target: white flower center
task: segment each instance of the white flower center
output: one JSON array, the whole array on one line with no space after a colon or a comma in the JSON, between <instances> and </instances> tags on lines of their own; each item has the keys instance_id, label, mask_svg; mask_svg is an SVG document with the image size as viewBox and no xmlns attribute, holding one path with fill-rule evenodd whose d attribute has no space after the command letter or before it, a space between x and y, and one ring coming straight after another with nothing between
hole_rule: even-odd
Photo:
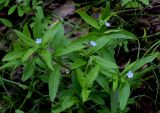
<instances>
[{"instance_id":1,"label":"white flower center","mask_svg":"<svg viewBox=\"0 0 160 113\"><path fill-rule=\"evenodd\" d=\"M95 41L90 41L90 45L92 46L96 46L97 45Z\"/></svg>"},{"instance_id":2,"label":"white flower center","mask_svg":"<svg viewBox=\"0 0 160 113\"><path fill-rule=\"evenodd\" d=\"M129 78L133 78L133 74L134 75L132 71L129 71L127 74L128 79Z\"/></svg>"},{"instance_id":3,"label":"white flower center","mask_svg":"<svg viewBox=\"0 0 160 113\"><path fill-rule=\"evenodd\" d=\"M111 25L111 24L107 22L106 21L105 26L110 27Z\"/></svg>"},{"instance_id":4,"label":"white flower center","mask_svg":"<svg viewBox=\"0 0 160 113\"><path fill-rule=\"evenodd\" d=\"M39 44L43 41L42 40L41 38L37 38L35 42L37 43L35 44Z\"/></svg>"}]
</instances>

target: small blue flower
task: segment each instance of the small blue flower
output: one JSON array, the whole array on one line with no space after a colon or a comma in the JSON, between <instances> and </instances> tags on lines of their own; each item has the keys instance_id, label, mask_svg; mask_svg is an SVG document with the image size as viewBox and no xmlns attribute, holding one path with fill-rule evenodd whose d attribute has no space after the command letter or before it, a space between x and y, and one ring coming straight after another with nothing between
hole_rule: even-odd
<instances>
[{"instance_id":1,"label":"small blue flower","mask_svg":"<svg viewBox=\"0 0 160 113\"><path fill-rule=\"evenodd\" d=\"M97 45L95 41L90 41L90 45L92 46L96 46Z\"/></svg>"},{"instance_id":2,"label":"small blue flower","mask_svg":"<svg viewBox=\"0 0 160 113\"><path fill-rule=\"evenodd\" d=\"M130 70L127 74L128 79L129 78L133 78L134 73L131 71Z\"/></svg>"},{"instance_id":3,"label":"small blue flower","mask_svg":"<svg viewBox=\"0 0 160 113\"><path fill-rule=\"evenodd\" d=\"M41 38L37 38L35 42L37 43L35 44L39 44L43 41L42 40Z\"/></svg>"},{"instance_id":4,"label":"small blue flower","mask_svg":"<svg viewBox=\"0 0 160 113\"><path fill-rule=\"evenodd\" d=\"M105 25L106 27L110 27L112 25L110 23L106 22Z\"/></svg>"}]
</instances>

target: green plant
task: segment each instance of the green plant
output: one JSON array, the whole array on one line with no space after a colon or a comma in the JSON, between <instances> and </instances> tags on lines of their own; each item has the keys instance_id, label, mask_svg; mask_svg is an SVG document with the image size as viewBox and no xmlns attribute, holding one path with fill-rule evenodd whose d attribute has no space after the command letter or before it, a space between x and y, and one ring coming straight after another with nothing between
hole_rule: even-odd
<instances>
[{"instance_id":1,"label":"green plant","mask_svg":"<svg viewBox=\"0 0 160 113\"><path fill-rule=\"evenodd\" d=\"M149 5L149 0L122 0L121 3L122 1L121 5L126 7L127 8L135 8L142 7L142 5Z\"/></svg>"},{"instance_id":2,"label":"green plant","mask_svg":"<svg viewBox=\"0 0 160 113\"><path fill-rule=\"evenodd\" d=\"M18 0L15 2L17 3L13 5L9 8L8 13L8 15L14 14L13 13L17 8L18 13L18 17L19 15L20 17L24 15L25 14L35 13L33 12L36 10L42 10L42 7L40 5L44 2L40 0L36 1L38 0L31 0L33 1L27 0Z\"/></svg>"},{"instance_id":3,"label":"green plant","mask_svg":"<svg viewBox=\"0 0 160 113\"><path fill-rule=\"evenodd\" d=\"M0 22L3 24L8 27L12 27L12 23L7 19L3 18L0 18Z\"/></svg>"},{"instance_id":4,"label":"green plant","mask_svg":"<svg viewBox=\"0 0 160 113\"><path fill-rule=\"evenodd\" d=\"M19 67L23 69L22 77L21 78L23 84L12 83L17 85L21 88L27 91L24 101L18 106L14 107L17 113L25 111L25 104L27 99L31 99L34 92L40 95L42 99L44 99L51 103L51 108L47 108L53 113L67 112L71 113L73 112L84 113L90 109L99 113L124 113L129 110L128 105L133 103L135 101L130 96L136 81L140 82L139 79L145 73L153 69L154 66L149 66L142 72L141 68L146 64L151 62L159 56L159 52L153 52L144 56L141 58L134 61L128 61L128 62L121 72L116 62L115 55L115 48L123 45L126 49L128 41L138 41L138 38L130 32L120 28L113 29L109 29L110 25L109 21L111 17L118 16L114 13L110 12L110 5L108 2L97 20L95 19L81 9L76 11L81 17L90 26L90 32L86 35L72 41L66 38L64 35L63 21L59 20L47 27L43 20L43 15L41 11L36 14L35 21L30 25L26 22L22 30L23 31L14 30L18 37L17 41L13 45L14 50L12 50L1 60L5 62L0 68L0 70L11 67L15 70ZM36 88L39 83L49 86L47 94L43 92L38 92ZM37 99L33 102L36 103L28 112L40 112L40 108L38 111L36 108L41 100ZM6 80L1 76L1 82Z\"/></svg>"},{"instance_id":5,"label":"green plant","mask_svg":"<svg viewBox=\"0 0 160 113\"><path fill-rule=\"evenodd\" d=\"M13 5L9 8L8 13L8 15L10 15L14 13L17 8L18 16L22 17L24 14L31 15L35 14L35 16L38 11L40 15L41 13L42 14L43 12L42 6L39 6L44 2L40 0L36 1L38 0L31 0L33 1L27 0L17 0L15 4L12 3L12 1L8 0L1 0L0 2L1 10L5 8L5 7L9 7L11 3L11 5ZM0 22L4 25L8 27L12 27L12 23L10 22L11 21L5 18L0 18ZM41 15L42 16L44 15Z\"/></svg>"}]
</instances>

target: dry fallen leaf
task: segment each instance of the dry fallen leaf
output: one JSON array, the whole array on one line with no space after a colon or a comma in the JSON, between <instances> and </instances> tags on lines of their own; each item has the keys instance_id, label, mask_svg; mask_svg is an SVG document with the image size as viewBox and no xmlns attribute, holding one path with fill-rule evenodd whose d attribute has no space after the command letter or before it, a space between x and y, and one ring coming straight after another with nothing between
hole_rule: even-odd
<instances>
[{"instance_id":1,"label":"dry fallen leaf","mask_svg":"<svg viewBox=\"0 0 160 113\"><path fill-rule=\"evenodd\" d=\"M62 18L66 17L66 16L74 13L75 11L75 6L73 1L71 0L67 0L64 4L57 8L53 11L54 14L52 15L55 15L60 18Z\"/></svg>"}]
</instances>

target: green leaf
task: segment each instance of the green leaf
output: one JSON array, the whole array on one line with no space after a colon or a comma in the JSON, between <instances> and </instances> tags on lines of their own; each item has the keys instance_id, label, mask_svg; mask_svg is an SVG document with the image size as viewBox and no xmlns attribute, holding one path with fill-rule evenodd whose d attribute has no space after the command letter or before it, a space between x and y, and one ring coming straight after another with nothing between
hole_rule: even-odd
<instances>
[{"instance_id":1,"label":"green leaf","mask_svg":"<svg viewBox=\"0 0 160 113\"><path fill-rule=\"evenodd\" d=\"M119 103L119 94L118 90L114 90L116 91L111 91L110 97L111 101L111 113L117 113L117 111Z\"/></svg>"},{"instance_id":2,"label":"green leaf","mask_svg":"<svg viewBox=\"0 0 160 113\"><path fill-rule=\"evenodd\" d=\"M23 28L23 34L27 36L27 37L31 37L30 31L29 31L28 27L28 23L26 23Z\"/></svg>"},{"instance_id":3,"label":"green leaf","mask_svg":"<svg viewBox=\"0 0 160 113\"><path fill-rule=\"evenodd\" d=\"M93 27L99 30L100 28L99 23L92 17L87 14L86 13L86 12L81 10L77 10L77 12L81 17L84 21Z\"/></svg>"},{"instance_id":4,"label":"green leaf","mask_svg":"<svg viewBox=\"0 0 160 113\"><path fill-rule=\"evenodd\" d=\"M138 2L140 1L133 1L125 5L125 8L142 8L142 5Z\"/></svg>"},{"instance_id":5,"label":"green leaf","mask_svg":"<svg viewBox=\"0 0 160 113\"><path fill-rule=\"evenodd\" d=\"M0 22L3 24L8 27L12 27L12 23L7 19L3 18L0 18Z\"/></svg>"},{"instance_id":6,"label":"green leaf","mask_svg":"<svg viewBox=\"0 0 160 113\"><path fill-rule=\"evenodd\" d=\"M97 76L96 80L99 85L108 93L110 93L109 82L109 81L106 76L105 76L101 74L98 75L100 76Z\"/></svg>"},{"instance_id":7,"label":"green leaf","mask_svg":"<svg viewBox=\"0 0 160 113\"><path fill-rule=\"evenodd\" d=\"M58 65L56 65L52 73L50 74L48 86L49 88L49 96L51 101L53 102L55 98L57 93L60 80L60 66Z\"/></svg>"},{"instance_id":8,"label":"green leaf","mask_svg":"<svg viewBox=\"0 0 160 113\"><path fill-rule=\"evenodd\" d=\"M117 69L110 69L112 68L108 69L110 68L101 67L100 72L106 76L108 78L112 78L114 76L119 74L117 71L118 67Z\"/></svg>"},{"instance_id":9,"label":"green leaf","mask_svg":"<svg viewBox=\"0 0 160 113\"><path fill-rule=\"evenodd\" d=\"M118 85L118 76L114 76L113 79L114 77L113 86L113 91L115 91L117 89Z\"/></svg>"},{"instance_id":10,"label":"green leaf","mask_svg":"<svg viewBox=\"0 0 160 113\"><path fill-rule=\"evenodd\" d=\"M59 22L57 23L50 28L46 33L43 38L42 45L45 46L48 42L52 41L59 28L60 28L61 22Z\"/></svg>"},{"instance_id":11,"label":"green leaf","mask_svg":"<svg viewBox=\"0 0 160 113\"><path fill-rule=\"evenodd\" d=\"M21 110L16 110L15 113L25 113Z\"/></svg>"},{"instance_id":12,"label":"green leaf","mask_svg":"<svg viewBox=\"0 0 160 113\"><path fill-rule=\"evenodd\" d=\"M49 76L47 75L42 75L38 77L40 78L40 80L44 83L49 83Z\"/></svg>"},{"instance_id":13,"label":"green leaf","mask_svg":"<svg viewBox=\"0 0 160 113\"><path fill-rule=\"evenodd\" d=\"M61 24L58 30L55 35L53 42L52 40L52 45L55 49L55 50L61 46L64 46L65 44L65 40L66 40L64 36L64 28L62 24Z\"/></svg>"},{"instance_id":14,"label":"green leaf","mask_svg":"<svg viewBox=\"0 0 160 113\"><path fill-rule=\"evenodd\" d=\"M29 86L24 85L22 84L18 84L18 86L24 90L29 89Z\"/></svg>"},{"instance_id":15,"label":"green leaf","mask_svg":"<svg viewBox=\"0 0 160 113\"><path fill-rule=\"evenodd\" d=\"M79 108L78 111L78 113L86 113L84 109L83 108Z\"/></svg>"},{"instance_id":16,"label":"green leaf","mask_svg":"<svg viewBox=\"0 0 160 113\"><path fill-rule=\"evenodd\" d=\"M41 20L39 16L38 18L37 14L36 16L33 28L33 35L35 39L38 38L42 38L44 31L44 27L42 22L42 18Z\"/></svg>"},{"instance_id":17,"label":"green leaf","mask_svg":"<svg viewBox=\"0 0 160 113\"><path fill-rule=\"evenodd\" d=\"M79 82L82 88L86 88L86 82L87 82L85 77L84 74L80 68L78 69L76 69L76 74Z\"/></svg>"},{"instance_id":18,"label":"green leaf","mask_svg":"<svg viewBox=\"0 0 160 113\"><path fill-rule=\"evenodd\" d=\"M98 113L111 113L109 109L109 108L104 107L100 110L98 110Z\"/></svg>"},{"instance_id":19,"label":"green leaf","mask_svg":"<svg viewBox=\"0 0 160 113\"><path fill-rule=\"evenodd\" d=\"M102 36L102 35L96 32L91 32L86 35L78 38L74 41L72 42L75 43L87 43L91 41L97 40L98 38Z\"/></svg>"},{"instance_id":20,"label":"green leaf","mask_svg":"<svg viewBox=\"0 0 160 113\"><path fill-rule=\"evenodd\" d=\"M98 64L104 68L115 69L119 68L118 67L116 64L110 61L108 61L108 60L103 58L99 56L91 56L91 58L95 60Z\"/></svg>"},{"instance_id":21,"label":"green leaf","mask_svg":"<svg viewBox=\"0 0 160 113\"><path fill-rule=\"evenodd\" d=\"M18 5L14 5L9 9L8 14L9 15L10 15L16 10L17 6Z\"/></svg>"},{"instance_id":22,"label":"green leaf","mask_svg":"<svg viewBox=\"0 0 160 113\"><path fill-rule=\"evenodd\" d=\"M51 112L54 113L58 113L62 112L66 109L71 107L72 106L76 103L77 103L77 98L72 96L64 96L63 98L62 96L61 102L57 105L52 108Z\"/></svg>"},{"instance_id":23,"label":"green leaf","mask_svg":"<svg viewBox=\"0 0 160 113\"><path fill-rule=\"evenodd\" d=\"M111 3L107 2L105 7L102 11L102 12L100 16L100 20L104 20L108 17L109 17L111 12L110 11L110 4Z\"/></svg>"},{"instance_id":24,"label":"green leaf","mask_svg":"<svg viewBox=\"0 0 160 113\"><path fill-rule=\"evenodd\" d=\"M4 6L7 7L10 1L11 0L5 0L5 2Z\"/></svg>"},{"instance_id":25,"label":"green leaf","mask_svg":"<svg viewBox=\"0 0 160 113\"><path fill-rule=\"evenodd\" d=\"M159 52L154 52L156 53L153 53L145 57L135 61L135 62L132 63L127 66L121 73L122 75L126 73L131 70L131 71L135 72L136 71L144 65L148 63L153 61L159 54Z\"/></svg>"},{"instance_id":26,"label":"green leaf","mask_svg":"<svg viewBox=\"0 0 160 113\"><path fill-rule=\"evenodd\" d=\"M18 49L14 50L10 52L6 55L3 57L2 61L8 61L16 59L22 57L26 52L26 50L22 49Z\"/></svg>"},{"instance_id":27,"label":"green leaf","mask_svg":"<svg viewBox=\"0 0 160 113\"><path fill-rule=\"evenodd\" d=\"M40 68L46 69L46 65L47 67L46 63L42 61L43 60L38 57L36 57L36 63L39 67L40 65Z\"/></svg>"},{"instance_id":28,"label":"green leaf","mask_svg":"<svg viewBox=\"0 0 160 113\"><path fill-rule=\"evenodd\" d=\"M46 51L41 52L41 54L40 54L42 58L49 68L53 71L52 57L51 51L50 53L48 50L44 50Z\"/></svg>"},{"instance_id":29,"label":"green leaf","mask_svg":"<svg viewBox=\"0 0 160 113\"><path fill-rule=\"evenodd\" d=\"M24 14L24 10L23 12L22 7L19 6L18 9L18 14L21 18Z\"/></svg>"},{"instance_id":30,"label":"green leaf","mask_svg":"<svg viewBox=\"0 0 160 113\"><path fill-rule=\"evenodd\" d=\"M92 101L99 105L105 105L105 103L101 96L102 95L95 94L91 94L89 97Z\"/></svg>"},{"instance_id":31,"label":"green leaf","mask_svg":"<svg viewBox=\"0 0 160 113\"><path fill-rule=\"evenodd\" d=\"M4 69L5 68L14 66L20 64L20 62L16 60L12 60L12 61L6 63L0 67L0 69Z\"/></svg>"},{"instance_id":32,"label":"green leaf","mask_svg":"<svg viewBox=\"0 0 160 113\"><path fill-rule=\"evenodd\" d=\"M24 55L21 60L22 60L22 62L26 61L38 48L39 47L32 47L34 48L30 48Z\"/></svg>"},{"instance_id":33,"label":"green leaf","mask_svg":"<svg viewBox=\"0 0 160 113\"><path fill-rule=\"evenodd\" d=\"M106 58L105 59L114 63L116 63L116 61L114 57L115 53L115 50L112 48L104 48L99 51L98 52L98 56L101 56L102 58Z\"/></svg>"},{"instance_id":34,"label":"green leaf","mask_svg":"<svg viewBox=\"0 0 160 113\"><path fill-rule=\"evenodd\" d=\"M26 0L22 2L25 4L23 5L27 6L28 5L29 7L30 0Z\"/></svg>"},{"instance_id":35,"label":"green leaf","mask_svg":"<svg viewBox=\"0 0 160 113\"><path fill-rule=\"evenodd\" d=\"M24 0L17 0L18 3L20 3Z\"/></svg>"},{"instance_id":36,"label":"green leaf","mask_svg":"<svg viewBox=\"0 0 160 113\"><path fill-rule=\"evenodd\" d=\"M4 3L6 1L4 0L0 0L0 4Z\"/></svg>"},{"instance_id":37,"label":"green leaf","mask_svg":"<svg viewBox=\"0 0 160 113\"><path fill-rule=\"evenodd\" d=\"M60 48L56 50L55 55L56 56L60 56L71 53L72 52L80 50L86 47L86 46L81 43L72 43L64 47L60 47Z\"/></svg>"},{"instance_id":38,"label":"green leaf","mask_svg":"<svg viewBox=\"0 0 160 113\"><path fill-rule=\"evenodd\" d=\"M29 61L28 61L24 67L24 71L22 77L22 81L26 81L27 80L33 75L35 68L35 60L31 60Z\"/></svg>"},{"instance_id":39,"label":"green leaf","mask_svg":"<svg viewBox=\"0 0 160 113\"><path fill-rule=\"evenodd\" d=\"M75 59L71 65L71 68L74 69L78 68L86 64L87 62L83 59L82 59L78 58L80 59Z\"/></svg>"},{"instance_id":40,"label":"green leaf","mask_svg":"<svg viewBox=\"0 0 160 113\"><path fill-rule=\"evenodd\" d=\"M75 76L75 72L73 71L71 74L72 86L74 90L74 93L77 95L81 94L82 87L81 86L79 83L77 76Z\"/></svg>"},{"instance_id":41,"label":"green leaf","mask_svg":"<svg viewBox=\"0 0 160 113\"><path fill-rule=\"evenodd\" d=\"M26 97L27 99L31 98L33 91L29 90Z\"/></svg>"},{"instance_id":42,"label":"green leaf","mask_svg":"<svg viewBox=\"0 0 160 113\"><path fill-rule=\"evenodd\" d=\"M25 44L28 46L32 46L36 45L34 40L32 39L30 38L32 37L29 37L17 30L14 30L15 32L18 36L24 43Z\"/></svg>"},{"instance_id":43,"label":"green leaf","mask_svg":"<svg viewBox=\"0 0 160 113\"><path fill-rule=\"evenodd\" d=\"M92 53L96 52L102 48L108 43L111 41L111 38L107 36L103 36L101 37L94 42L96 42L96 46L93 46L89 48L88 53L89 54L94 54Z\"/></svg>"},{"instance_id":44,"label":"green leaf","mask_svg":"<svg viewBox=\"0 0 160 113\"><path fill-rule=\"evenodd\" d=\"M120 95L119 100L120 98L119 102L120 100L120 109L123 110L124 110L127 104L130 93L130 85L129 84L125 84L125 86L121 89L120 90Z\"/></svg>"},{"instance_id":45,"label":"green leaf","mask_svg":"<svg viewBox=\"0 0 160 113\"><path fill-rule=\"evenodd\" d=\"M114 30L109 30L104 33L108 35L106 36L109 37L112 39L124 39L137 40L137 38L134 34L123 29L118 29L120 30L115 29L117 30L113 29Z\"/></svg>"},{"instance_id":46,"label":"green leaf","mask_svg":"<svg viewBox=\"0 0 160 113\"><path fill-rule=\"evenodd\" d=\"M36 13L39 18L39 19L43 19L44 18L43 11L42 7L40 6L36 6L37 13Z\"/></svg>"},{"instance_id":47,"label":"green leaf","mask_svg":"<svg viewBox=\"0 0 160 113\"><path fill-rule=\"evenodd\" d=\"M93 83L96 79L97 78L100 67L98 64L86 75L86 80L87 84L86 82L86 88L88 88L92 87Z\"/></svg>"},{"instance_id":48,"label":"green leaf","mask_svg":"<svg viewBox=\"0 0 160 113\"><path fill-rule=\"evenodd\" d=\"M81 93L83 102L87 101L90 93L91 91L86 89L82 89L82 92Z\"/></svg>"},{"instance_id":49,"label":"green leaf","mask_svg":"<svg viewBox=\"0 0 160 113\"><path fill-rule=\"evenodd\" d=\"M141 1L143 4L148 5L149 5L149 0L138 0Z\"/></svg>"},{"instance_id":50,"label":"green leaf","mask_svg":"<svg viewBox=\"0 0 160 113\"><path fill-rule=\"evenodd\" d=\"M131 0L122 0L122 7L129 3Z\"/></svg>"}]
</instances>

